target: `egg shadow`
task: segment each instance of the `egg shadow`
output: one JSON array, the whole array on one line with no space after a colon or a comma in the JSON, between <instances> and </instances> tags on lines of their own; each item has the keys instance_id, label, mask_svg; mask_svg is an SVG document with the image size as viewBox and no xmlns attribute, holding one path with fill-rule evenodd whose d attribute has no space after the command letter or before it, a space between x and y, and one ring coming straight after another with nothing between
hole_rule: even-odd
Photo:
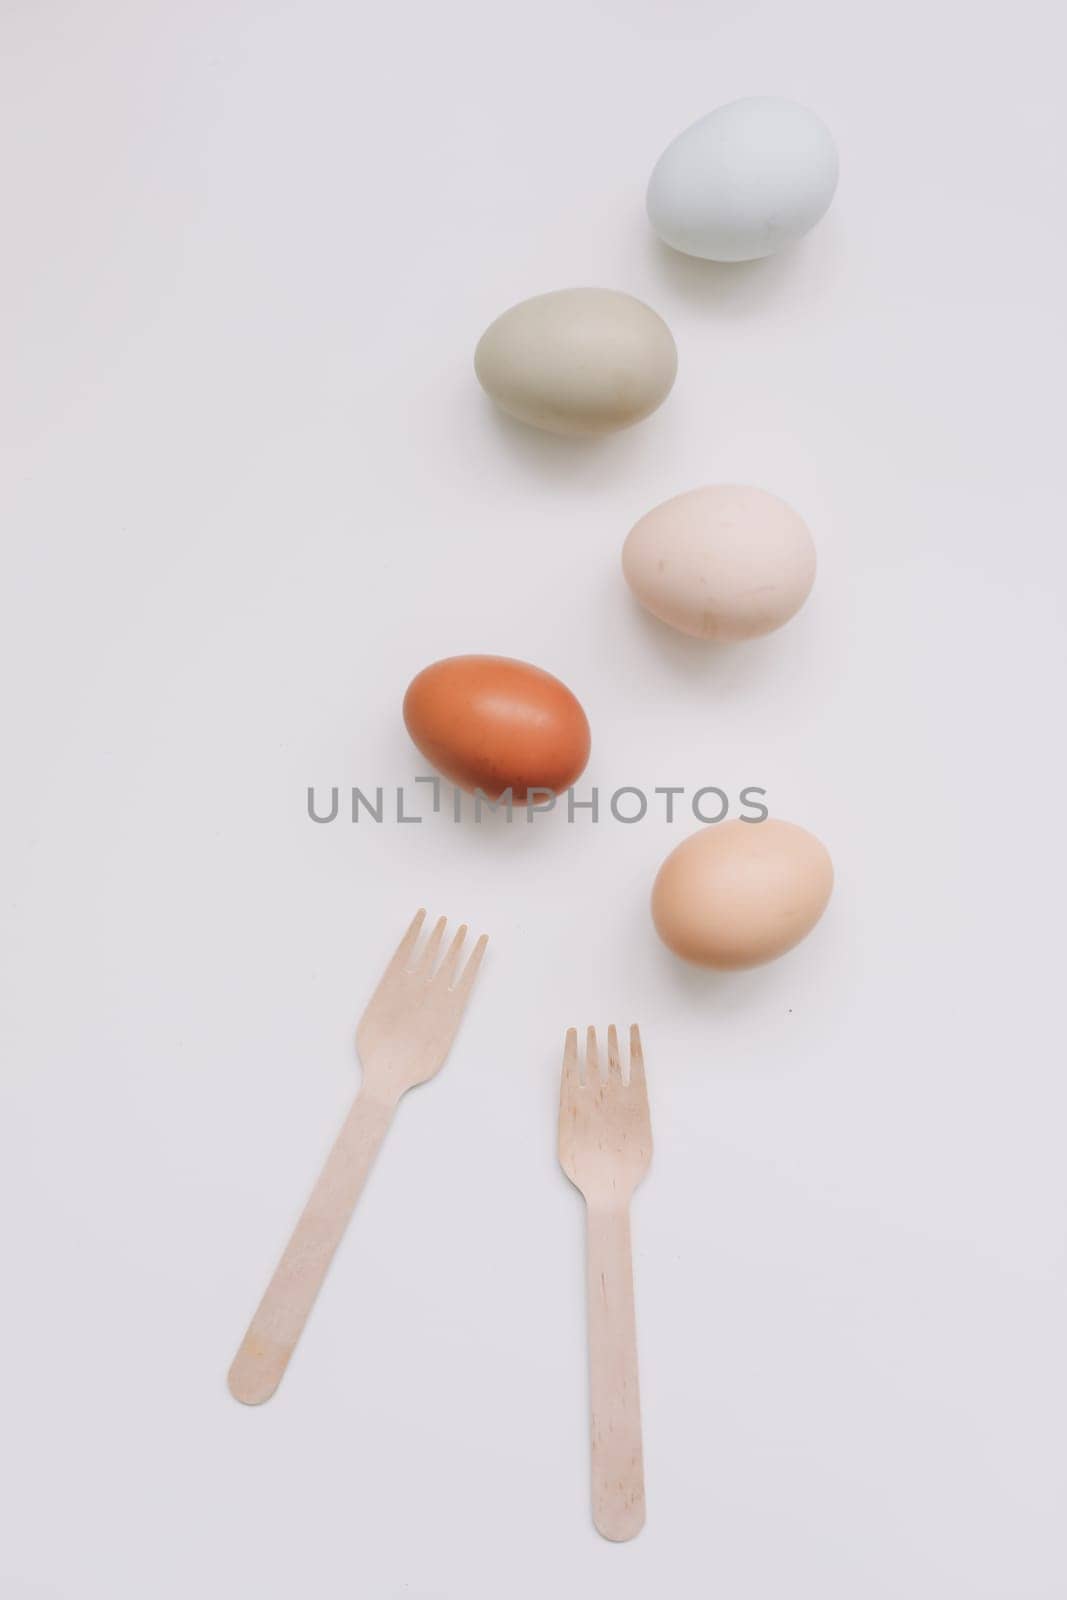
<instances>
[{"instance_id":1,"label":"egg shadow","mask_svg":"<svg viewBox=\"0 0 1067 1600\"><path fill-rule=\"evenodd\" d=\"M774 961L749 969L721 970L706 968L682 959L657 940L658 976L673 998L698 1008L710 1019L731 1019L748 1014L756 1007L778 1011L788 1010L788 995L795 992L795 984L789 983L778 962Z\"/></svg>"},{"instance_id":2,"label":"egg shadow","mask_svg":"<svg viewBox=\"0 0 1067 1600\"><path fill-rule=\"evenodd\" d=\"M686 1039L692 1039L692 1050L678 1064L702 1073L712 1069L726 1076L749 1075L751 1068L726 1051L725 1040L750 1026L766 1038L767 1025L790 1028L794 1015L798 1028L796 1046L788 1046L788 1034L783 1039L781 1048L769 1049L757 1074L761 1080L780 1079L800 1073L814 1046L810 1036L801 1043L805 1033L803 1023L804 1001L809 985L806 973L807 960L815 960L816 950L790 951L759 966L731 971L707 969L682 960L657 940L657 953L645 952L645 959L655 983L656 1006L647 1008L649 1034L653 1034L661 1019L674 1024L681 1013L685 1020Z\"/></svg>"},{"instance_id":3,"label":"egg shadow","mask_svg":"<svg viewBox=\"0 0 1067 1600\"><path fill-rule=\"evenodd\" d=\"M679 632L650 613L630 594L627 627L678 679L699 679L703 684L727 686L747 692L757 692L805 669L809 659L803 643L808 621L800 615L772 632L750 639L734 641L707 640Z\"/></svg>"},{"instance_id":4,"label":"egg shadow","mask_svg":"<svg viewBox=\"0 0 1067 1600\"><path fill-rule=\"evenodd\" d=\"M510 812L502 801L495 809L484 799L479 807L473 794L457 790L442 778L440 796L440 813L433 820L441 825L443 840L440 848L454 859L458 858L495 875L499 873L503 861L520 862L552 853L545 863L546 869L552 860L558 860L561 874L565 875L570 869L568 853L561 851L560 828L566 826L566 812L561 812L559 799L552 807L535 806L531 817L524 802L514 802ZM453 799L459 793L460 816L456 818Z\"/></svg>"},{"instance_id":5,"label":"egg shadow","mask_svg":"<svg viewBox=\"0 0 1067 1600\"><path fill-rule=\"evenodd\" d=\"M513 418L486 395L483 411L489 428L522 470L542 480L547 476L572 488L586 486L597 488L617 474L624 464L632 464L636 453L659 453L662 447L657 441L653 414L625 428L601 435L579 436L554 433Z\"/></svg>"},{"instance_id":6,"label":"egg shadow","mask_svg":"<svg viewBox=\"0 0 1067 1600\"><path fill-rule=\"evenodd\" d=\"M772 255L745 262L718 262L687 255L671 247L649 230L644 233L646 258L664 282L685 299L730 316L762 315L770 305L810 293L814 297L823 297L835 277L841 244L840 231L829 218L823 218L810 233Z\"/></svg>"}]
</instances>

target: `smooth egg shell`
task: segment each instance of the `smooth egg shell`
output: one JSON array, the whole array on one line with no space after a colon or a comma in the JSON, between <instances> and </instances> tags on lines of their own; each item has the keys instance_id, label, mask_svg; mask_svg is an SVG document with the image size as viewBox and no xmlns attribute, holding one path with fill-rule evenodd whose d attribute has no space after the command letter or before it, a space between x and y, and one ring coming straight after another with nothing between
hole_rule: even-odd
<instances>
[{"instance_id":1,"label":"smooth egg shell","mask_svg":"<svg viewBox=\"0 0 1067 1600\"><path fill-rule=\"evenodd\" d=\"M569 787L585 768L590 752L590 727L579 701L559 679L528 663L499 656L467 655L444 659L422 670L409 685L403 704L404 721L414 743L434 768L460 788L496 799L510 789L515 802L525 802L531 789L559 792Z\"/></svg>"},{"instance_id":2,"label":"smooth egg shell","mask_svg":"<svg viewBox=\"0 0 1067 1600\"><path fill-rule=\"evenodd\" d=\"M821 219L832 201L838 180L838 155L832 135L815 113L789 100L751 97L719 107L678 135L658 159L647 189L647 211L654 229L667 244L686 254L722 262L738 262L769 256L804 235Z\"/></svg>"},{"instance_id":3,"label":"smooth egg shell","mask_svg":"<svg viewBox=\"0 0 1067 1600\"><path fill-rule=\"evenodd\" d=\"M833 867L827 850L815 836L793 823L772 819L752 823L738 819L708 827L687 838L664 860L652 891L652 916L659 936L672 951L687 961L724 971L762 965L791 949L811 931L827 906L833 886Z\"/></svg>"},{"instance_id":4,"label":"smooth egg shell","mask_svg":"<svg viewBox=\"0 0 1067 1600\"><path fill-rule=\"evenodd\" d=\"M650 414L663 402L673 385L677 368L677 349L667 324L649 307L626 293L601 288L573 288L544 294L522 302L501 315L482 336L475 354L475 370L482 387L503 410L521 421L552 432L570 435L600 435L630 426Z\"/></svg>"},{"instance_id":5,"label":"smooth egg shell","mask_svg":"<svg viewBox=\"0 0 1067 1600\"><path fill-rule=\"evenodd\" d=\"M783 625L799 610L812 588L816 565L815 546L806 524L785 502L759 488L719 484L686 492L652 509L635 525L625 541L622 558L624 576L637 599L656 617L682 632L709 640L734 641L762 635Z\"/></svg>"}]
</instances>

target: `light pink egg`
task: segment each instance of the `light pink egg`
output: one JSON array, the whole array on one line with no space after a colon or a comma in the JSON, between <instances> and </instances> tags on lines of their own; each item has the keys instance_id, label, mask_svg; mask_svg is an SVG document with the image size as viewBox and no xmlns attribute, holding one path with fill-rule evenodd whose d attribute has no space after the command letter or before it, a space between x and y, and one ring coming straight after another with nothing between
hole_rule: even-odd
<instances>
[{"instance_id":1,"label":"light pink egg","mask_svg":"<svg viewBox=\"0 0 1067 1600\"><path fill-rule=\"evenodd\" d=\"M785 502L759 488L719 484L682 493L649 511L632 529L625 542L622 559L625 578L639 602L662 621L687 634L711 640L737 641L765 634L783 625L798 611L812 588L816 564L814 543L806 524Z\"/></svg>"}]
</instances>

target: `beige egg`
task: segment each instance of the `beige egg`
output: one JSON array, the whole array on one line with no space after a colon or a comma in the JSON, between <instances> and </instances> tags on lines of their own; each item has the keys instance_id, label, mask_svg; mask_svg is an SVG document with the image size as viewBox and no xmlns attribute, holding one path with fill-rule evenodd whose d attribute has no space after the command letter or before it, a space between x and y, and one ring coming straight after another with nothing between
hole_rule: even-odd
<instances>
[{"instance_id":1,"label":"beige egg","mask_svg":"<svg viewBox=\"0 0 1067 1600\"><path fill-rule=\"evenodd\" d=\"M806 524L785 502L759 488L730 485L702 487L676 496L651 510L633 527L624 544L622 560L625 578L639 602L656 617L686 634L717 641L735 641L762 635L782 626L798 611L812 588L816 564L814 543Z\"/></svg>"},{"instance_id":2,"label":"beige egg","mask_svg":"<svg viewBox=\"0 0 1067 1600\"><path fill-rule=\"evenodd\" d=\"M738 819L704 828L681 843L663 862L652 891L652 915L658 934L674 953L698 965L725 970L753 967L775 959L796 945L812 930L826 908L833 886L833 867L827 850L817 838L798 825L772 818L753 823Z\"/></svg>"},{"instance_id":3,"label":"beige egg","mask_svg":"<svg viewBox=\"0 0 1067 1600\"><path fill-rule=\"evenodd\" d=\"M677 352L673 337L664 321L644 303L623 292L597 288L573 288L548 293L526 300L502 314L483 335L475 352L475 370L482 387L504 411L524 422L552 432L570 435L600 435L631 426L654 411L668 395L677 373Z\"/></svg>"}]
</instances>

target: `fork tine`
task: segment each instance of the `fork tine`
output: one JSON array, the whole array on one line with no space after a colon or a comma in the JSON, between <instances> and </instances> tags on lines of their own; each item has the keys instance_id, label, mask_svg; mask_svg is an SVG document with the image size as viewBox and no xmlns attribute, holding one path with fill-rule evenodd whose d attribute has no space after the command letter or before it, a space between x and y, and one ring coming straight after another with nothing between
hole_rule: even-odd
<instances>
[{"instance_id":1,"label":"fork tine","mask_svg":"<svg viewBox=\"0 0 1067 1600\"><path fill-rule=\"evenodd\" d=\"M451 942L435 977L441 979L446 987L451 987L454 978L458 967L461 953L468 931L468 925L464 923L460 925Z\"/></svg>"},{"instance_id":2,"label":"fork tine","mask_svg":"<svg viewBox=\"0 0 1067 1600\"><path fill-rule=\"evenodd\" d=\"M638 1025L632 1024L630 1030L630 1050L629 1085L636 1090L647 1102L647 1089L641 1040Z\"/></svg>"},{"instance_id":3,"label":"fork tine","mask_svg":"<svg viewBox=\"0 0 1067 1600\"><path fill-rule=\"evenodd\" d=\"M431 932L424 949L417 960L413 970L417 975L428 978L432 975L434 962L442 941L447 923L447 918L442 916L438 918Z\"/></svg>"},{"instance_id":4,"label":"fork tine","mask_svg":"<svg viewBox=\"0 0 1067 1600\"><path fill-rule=\"evenodd\" d=\"M585 1079L586 1084L590 1085L601 1080L599 1060L597 1034L594 1026L588 1026L586 1036Z\"/></svg>"},{"instance_id":5,"label":"fork tine","mask_svg":"<svg viewBox=\"0 0 1067 1600\"><path fill-rule=\"evenodd\" d=\"M567 1095L581 1088L578 1058L578 1046L577 1029L570 1028L566 1031L561 1082L561 1098L566 1099Z\"/></svg>"},{"instance_id":6,"label":"fork tine","mask_svg":"<svg viewBox=\"0 0 1067 1600\"><path fill-rule=\"evenodd\" d=\"M479 937L458 981L454 986L452 992L465 1001L473 984L486 949L488 942L488 937L484 934Z\"/></svg>"},{"instance_id":7,"label":"fork tine","mask_svg":"<svg viewBox=\"0 0 1067 1600\"><path fill-rule=\"evenodd\" d=\"M614 1024L608 1026L607 1071L608 1081L622 1084L622 1070L617 1029Z\"/></svg>"},{"instance_id":8,"label":"fork tine","mask_svg":"<svg viewBox=\"0 0 1067 1600\"><path fill-rule=\"evenodd\" d=\"M416 944L426 917L426 908L420 908L405 933L387 967L385 976L390 976L406 967L409 958Z\"/></svg>"}]
</instances>

